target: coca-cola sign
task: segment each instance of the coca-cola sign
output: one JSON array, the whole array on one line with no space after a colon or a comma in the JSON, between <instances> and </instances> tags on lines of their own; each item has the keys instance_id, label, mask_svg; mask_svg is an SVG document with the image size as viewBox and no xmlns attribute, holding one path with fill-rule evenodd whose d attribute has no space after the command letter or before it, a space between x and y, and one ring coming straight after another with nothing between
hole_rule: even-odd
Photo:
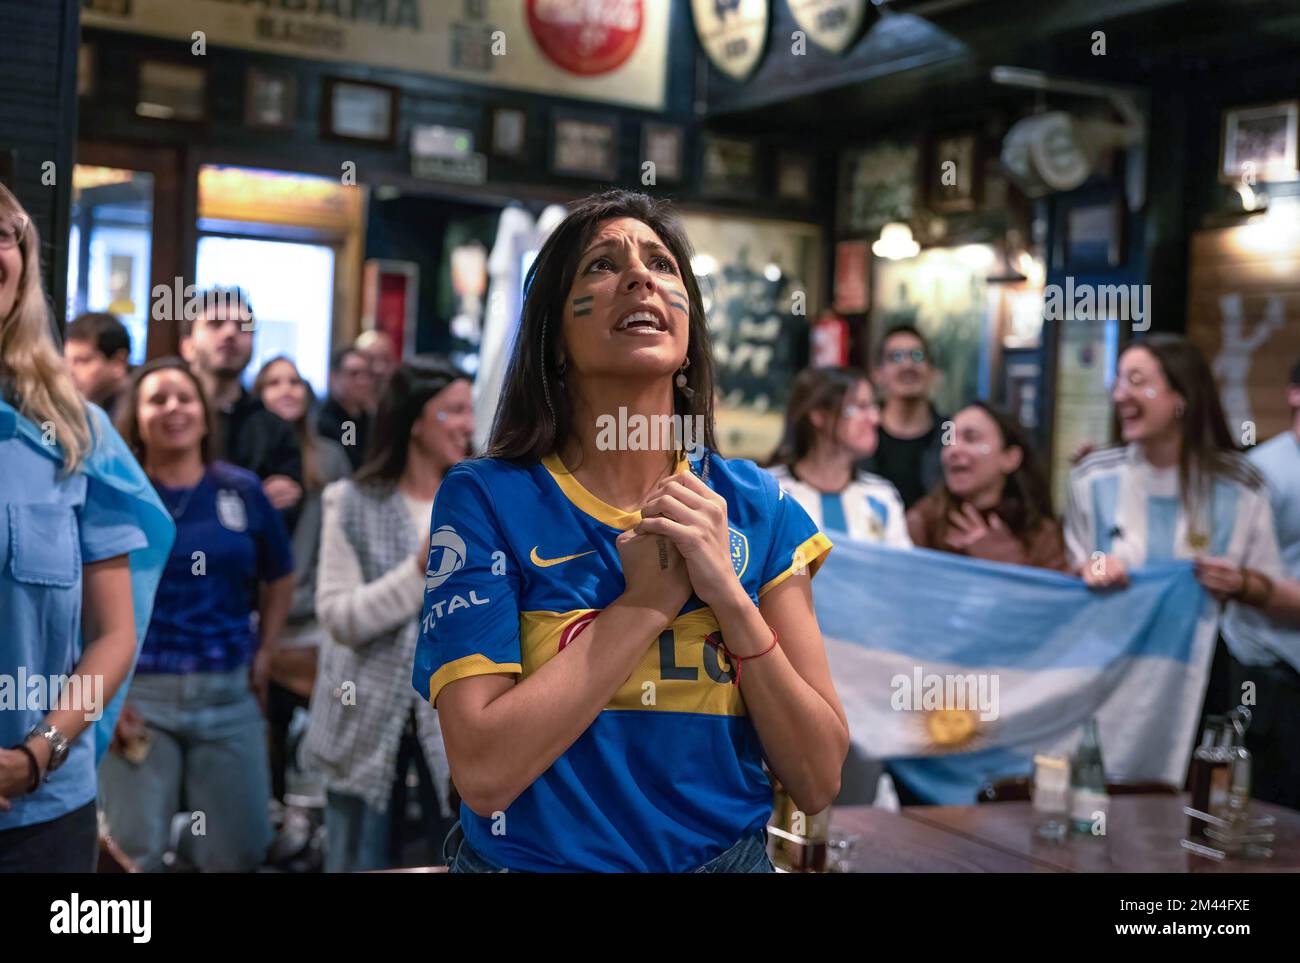
<instances>
[{"instance_id":1,"label":"coca-cola sign","mask_svg":"<svg viewBox=\"0 0 1300 963\"><path fill-rule=\"evenodd\" d=\"M631 56L641 36L643 23L643 0L528 0L527 13L530 30L543 54L562 69L581 76L599 75L615 70Z\"/></svg>"}]
</instances>

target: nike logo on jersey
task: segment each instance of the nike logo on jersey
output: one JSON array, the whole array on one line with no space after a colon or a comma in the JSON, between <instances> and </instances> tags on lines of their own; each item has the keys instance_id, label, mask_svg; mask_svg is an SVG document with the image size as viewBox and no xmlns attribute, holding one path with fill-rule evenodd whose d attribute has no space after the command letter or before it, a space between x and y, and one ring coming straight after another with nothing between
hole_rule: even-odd
<instances>
[{"instance_id":1,"label":"nike logo on jersey","mask_svg":"<svg viewBox=\"0 0 1300 963\"><path fill-rule=\"evenodd\" d=\"M538 553L538 546L534 546L530 554L530 560L536 565L540 567L549 567L573 560L594 553L595 549L584 552L550 559L544 559Z\"/></svg>"}]
</instances>

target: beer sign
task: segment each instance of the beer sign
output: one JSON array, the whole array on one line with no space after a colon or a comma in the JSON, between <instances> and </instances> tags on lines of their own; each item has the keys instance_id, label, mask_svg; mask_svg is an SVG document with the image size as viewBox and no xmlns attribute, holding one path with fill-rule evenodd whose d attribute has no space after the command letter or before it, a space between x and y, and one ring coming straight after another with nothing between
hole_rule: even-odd
<instances>
[{"instance_id":1,"label":"beer sign","mask_svg":"<svg viewBox=\"0 0 1300 963\"><path fill-rule=\"evenodd\" d=\"M692 10L696 33L701 47L715 67L737 80L743 80L749 76L761 60L765 47L769 22L769 0L692 0Z\"/></svg>"},{"instance_id":2,"label":"beer sign","mask_svg":"<svg viewBox=\"0 0 1300 963\"><path fill-rule=\"evenodd\" d=\"M814 43L834 54L843 53L857 37L865 16L867 0L785 0L798 25Z\"/></svg>"}]
</instances>

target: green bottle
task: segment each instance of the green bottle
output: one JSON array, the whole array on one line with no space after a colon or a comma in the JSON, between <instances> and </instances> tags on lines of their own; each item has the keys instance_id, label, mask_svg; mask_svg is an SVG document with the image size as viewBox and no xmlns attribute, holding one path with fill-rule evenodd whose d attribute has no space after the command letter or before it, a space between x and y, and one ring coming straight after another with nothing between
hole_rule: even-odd
<instances>
[{"instance_id":1,"label":"green bottle","mask_svg":"<svg viewBox=\"0 0 1300 963\"><path fill-rule=\"evenodd\" d=\"M1083 737L1073 757L1071 769L1071 823L1077 832L1094 834L1094 826L1102 827L1098 835L1104 833L1104 821L1109 802L1106 788L1104 767L1099 736L1097 720L1093 716L1085 726ZM1101 823L1097 822L1101 813Z\"/></svg>"}]
</instances>

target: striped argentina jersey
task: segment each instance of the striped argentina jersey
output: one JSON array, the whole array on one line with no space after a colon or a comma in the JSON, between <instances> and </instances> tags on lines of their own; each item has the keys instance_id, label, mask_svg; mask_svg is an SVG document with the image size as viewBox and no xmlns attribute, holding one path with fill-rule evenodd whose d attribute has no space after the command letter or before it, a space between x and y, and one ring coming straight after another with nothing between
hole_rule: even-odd
<instances>
[{"instance_id":1,"label":"striped argentina jersey","mask_svg":"<svg viewBox=\"0 0 1300 963\"><path fill-rule=\"evenodd\" d=\"M1273 576L1280 572L1279 552L1265 480L1243 455L1231 454L1231 472L1214 477L1209 496L1190 520L1180 496L1177 467L1158 469L1145 460L1136 445L1104 448L1089 455L1071 471L1065 533L1070 562L1077 570L1096 552L1112 555L1132 570L1150 562L1210 556L1223 557Z\"/></svg>"},{"instance_id":2,"label":"striped argentina jersey","mask_svg":"<svg viewBox=\"0 0 1300 963\"><path fill-rule=\"evenodd\" d=\"M903 548L912 547L901 496L893 484L881 476L863 471L855 471L849 483L841 492L827 493L796 477L790 468L784 465L773 465L767 469L787 493L796 499L820 529L845 532L852 538Z\"/></svg>"},{"instance_id":3,"label":"striped argentina jersey","mask_svg":"<svg viewBox=\"0 0 1300 963\"><path fill-rule=\"evenodd\" d=\"M647 638L644 657L587 730L501 814L483 818L462 804L460 816L468 844L497 866L526 871L682 871L698 867L767 823L773 805L758 738L728 662L713 643L720 627L709 609L693 596L658 639ZM640 512L624 512L595 498L554 455L527 466L487 458L464 462L448 472L435 499L424 611L413 671L414 687L431 702L451 682L481 673L509 673L521 682L552 658L623 592L625 585L614 539L640 521ZM804 566L815 573L831 544L797 503L752 462L709 456L706 482L727 501L732 564L747 593L755 600ZM704 463L681 460L677 470L703 473Z\"/></svg>"}]
</instances>

